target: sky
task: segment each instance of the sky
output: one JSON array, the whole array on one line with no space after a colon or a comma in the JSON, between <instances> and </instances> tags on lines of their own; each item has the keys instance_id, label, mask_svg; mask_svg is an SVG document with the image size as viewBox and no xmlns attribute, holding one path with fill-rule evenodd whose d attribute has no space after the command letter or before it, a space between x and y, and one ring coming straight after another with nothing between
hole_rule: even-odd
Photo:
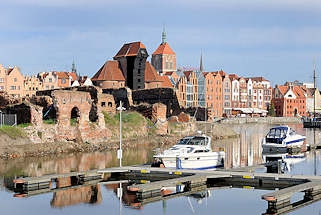
<instances>
[{"instance_id":1,"label":"sky","mask_svg":"<svg viewBox=\"0 0 321 215\"><path fill-rule=\"evenodd\" d=\"M228 73L247 77L262 76L271 81L273 85L295 80L306 82L313 82L313 60L315 56L316 62L317 84L321 85L321 0L173 0L115 0L1 0L0 25L0 63L7 67L17 65L24 75L54 70L59 71L70 71L73 60L80 74L92 77L107 60L111 60L124 43L140 41L146 46L150 57L161 42L162 29L165 25L167 41L176 54L177 65L183 67L199 67L201 52L206 71L216 71L222 69Z\"/></svg>"}]
</instances>

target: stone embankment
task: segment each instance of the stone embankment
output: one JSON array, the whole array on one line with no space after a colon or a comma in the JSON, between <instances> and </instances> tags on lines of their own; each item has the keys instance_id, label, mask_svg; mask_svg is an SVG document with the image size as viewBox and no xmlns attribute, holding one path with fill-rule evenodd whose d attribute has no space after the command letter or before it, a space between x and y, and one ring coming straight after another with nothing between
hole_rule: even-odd
<instances>
[{"instance_id":1,"label":"stone embankment","mask_svg":"<svg viewBox=\"0 0 321 215\"><path fill-rule=\"evenodd\" d=\"M275 124L279 124L298 123L302 123L301 118L297 117L255 117L251 118L249 117L246 117L242 118L228 118L220 120L219 121L220 123L225 124L235 124L254 123L260 123Z\"/></svg>"},{"instance_id":2,"label":"stone embankment","mask_svg":"<svg viewBox=\"0 0 321 215\"><path fill-rule=\"evenodd\" d=\"M52 141L53 139L44 133L56 132L53 125L45 125L40 133L35 127L31 126L24 128L15 128L22 132L15 136L9 135L0 131L0 159L10 159L28 157L39 157L63 153L86 152L113 150L119 149L119 138L118 125L116 124L110 128L114 135L107 141L96 143L92 143L74 140L72 141ZM149 127L146 123L124 124L123 133L123 148L135 148L147 140L149 147L166 147L175 144L179 138L189 135L194 135L196 131L200 130L215 139L221 139L235 137L239 135L225 125L205 123L205 127L202 123L176 123L170 122L168 128L168 135L161 135L157 134L157 125L154 127ZM140 139L144 139L144 141L140 141Z\"/></svg>"}]
</instances>

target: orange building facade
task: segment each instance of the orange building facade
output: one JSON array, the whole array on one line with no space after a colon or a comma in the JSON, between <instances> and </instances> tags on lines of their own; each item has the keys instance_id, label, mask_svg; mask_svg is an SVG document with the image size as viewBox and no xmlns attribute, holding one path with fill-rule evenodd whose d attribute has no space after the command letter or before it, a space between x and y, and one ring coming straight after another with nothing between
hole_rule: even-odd
<instances>
[{"instance_id":1,"label":"orange building facade","mask_svg":"<svg viewBox=\"0 0 321 215\"><path fill-rule=\"evenodd\" d=\"M277 85L273 93L273 99L276 115L276 116L283 117L303 116L307 116L306 111L306 96L304 93L304 86L279 86Z\"/></svg>"}]
</instances>

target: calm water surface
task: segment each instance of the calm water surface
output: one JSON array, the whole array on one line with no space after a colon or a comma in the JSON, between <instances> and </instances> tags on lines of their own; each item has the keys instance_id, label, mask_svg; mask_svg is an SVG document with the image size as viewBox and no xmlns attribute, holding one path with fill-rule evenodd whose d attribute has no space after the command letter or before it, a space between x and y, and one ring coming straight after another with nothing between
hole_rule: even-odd
<instances>
[{"instance_id":1,"label":"calm water surface","mask_svg":"<svg viewBox=\"0 0 321 215\"><path fill-rule=\"evenodd\" d=\"M180 197L143 205L133 204L131 195L124 195L121 204L117 194L117 185L107 185L102 184L59 191L55 193L49 193L23 198L14 197L14 193L6 188L13 176L38 176L56 173L67 173L73 171L80 171L92 169L100 169L108 167L118 166L118 160L115 152L97 152L91 153L68 155L58 157L7 161L0 161L0 185L0 214L87 214L172 214L263 214L267 208L267 202L261 199L261 195L272 191L249 189L229 188L206 191L207 197L203 198L196 196ZM260 142L271 126L253 124L251 125L230 126L237 132L241 134L240 138L221 141L215 141L213 148L224 147L226 152L225 168L234 168L254 165L262 163L262 159L274 159L262 154ZM320 151L300 154L294 157L288 157L283 161L282 171L289 174L321 175ZM152 160L152 148L142 147L124 152L124 165L143 164ZM301 125L291 125L297 132L307 136L307 143L320 142L319 132L303 129ZM288 214L321 214L321 201L320 201ZM265 167L257 171L266 172ZM279 154L278 156L285 158L286 155Z\"/></svg>"}]
</instances>

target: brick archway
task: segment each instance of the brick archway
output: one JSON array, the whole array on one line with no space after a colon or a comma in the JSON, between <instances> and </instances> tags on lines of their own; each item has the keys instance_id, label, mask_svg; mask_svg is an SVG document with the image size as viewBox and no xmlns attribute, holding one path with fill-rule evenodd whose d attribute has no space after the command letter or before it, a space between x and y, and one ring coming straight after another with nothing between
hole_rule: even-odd
<instances>
[{"instance_id":1,"label":"brick archway","mask_svg":"<svg viewBox=\"0 0 321 215\"><path fill-rule=\"evenodd\" d=\"M104 120L103 116L99 111L98 116L98 127L92 130L89 125L89 113L91 109L92 105L92 101L89 92L57 90L52 93L53 103L57 111L57 139L73 140L82 138L80 140L85 141L95 139L105 139L109 136L107 130L104 125ZM77 113L78 117L76 126L72 127L70 122L72 114L73 109L77 108Z\"/></svg>"}]
</instances>

